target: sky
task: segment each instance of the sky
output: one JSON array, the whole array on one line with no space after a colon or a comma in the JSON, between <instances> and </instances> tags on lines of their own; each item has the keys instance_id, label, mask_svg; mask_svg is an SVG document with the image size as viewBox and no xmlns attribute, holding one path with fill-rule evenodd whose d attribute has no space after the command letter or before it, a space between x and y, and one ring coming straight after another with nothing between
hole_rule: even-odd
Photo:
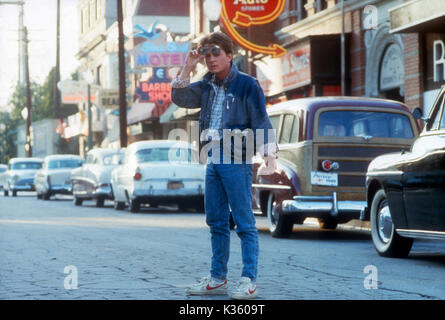
<instances>
[{"instance_id":1,"label":"sky","mask_svg":"<svg viewBox=\"0 0 445 320\"><path fill-rule=\"evenodd\" d=\"M51 68L55 66L56 60L56 22L57 0L25 0L24 13L24 23L28 30L29 44L29 59L30 77L32 81L43 84ZM7 104L18 79L18 16L19 10L17 5L1 5L1 2L16 0L0 0L0 111L5 111L11 108ZM79 64L75 56L78 50L78 37L77 0L61 0L60 53L60 63L61 79L67 79Z\"/></svg>"}]
</instances>

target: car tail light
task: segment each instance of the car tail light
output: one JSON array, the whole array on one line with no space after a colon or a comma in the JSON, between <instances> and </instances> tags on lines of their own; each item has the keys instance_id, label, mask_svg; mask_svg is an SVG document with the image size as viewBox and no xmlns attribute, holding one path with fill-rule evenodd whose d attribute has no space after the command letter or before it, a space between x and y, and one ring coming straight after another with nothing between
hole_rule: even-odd
<instances>
[{"instance_id":1,"label":"car tail light","mask_svg":"<svg viewBox=\"0 0 445 320\"><path fill-rule=\"evenodd\" d=\"M326 171L337 170L339 168L339 164L337 162L333 162L329 160L324 160L321 165L323 170Z\"/></svg>"},{"instance_id":2,"label":"car tail light","mask_svg":"<svg viewBox=\"0 0 445 320\"><path fill-rule=\"evenodd\" d=\"M136 171L134 175L134 180L141 180L142 176L142 174L138 171Z\"/></svg>"}]
</instances>

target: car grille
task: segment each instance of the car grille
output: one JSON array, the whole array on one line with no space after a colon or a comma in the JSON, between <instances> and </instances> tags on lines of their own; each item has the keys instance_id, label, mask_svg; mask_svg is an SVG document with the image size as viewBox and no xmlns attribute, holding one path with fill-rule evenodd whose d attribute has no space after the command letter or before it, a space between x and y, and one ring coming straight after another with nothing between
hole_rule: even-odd
<instances>
[{"instance_id":1,"label":"car grille","mask_svg":"<svg viewBox=\"0 0 445 320\"><path fill-rule=\"evenodd\" d=\"M352 145L334 146L319 144L315 144L314 152L313 167L317 170L323 172L322 163L325 160L330 160L339 164L339 169L330 171L338 173L338 187L355 188L365 188L365 175L370 162L376 157L383 154L395 152L399 152L403 149L407 150L410 146L395 146L369 145L365 146L361 145Z\"/></svg>"}]
</instances>

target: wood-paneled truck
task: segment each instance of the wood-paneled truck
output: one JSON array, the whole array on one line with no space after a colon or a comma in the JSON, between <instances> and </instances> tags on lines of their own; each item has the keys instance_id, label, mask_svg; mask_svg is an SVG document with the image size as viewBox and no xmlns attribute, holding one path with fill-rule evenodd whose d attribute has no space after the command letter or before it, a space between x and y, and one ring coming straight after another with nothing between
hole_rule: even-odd
<instances>
[{"instance_id":1,"label":"wood-paneled truck","mask_svg":"<svg viewBox=\"0 0 445 320\"><path fill-rule=\"evenodd\" d=\"M302 224L307 217L318 218L321 228L334 229L340 224L354 219L365 218L366 212L365 175L369 164L375 157L387 153L408 150L418 134L418 127L416 121L405 105L395 101L379 99L352 97L321 97L291 100L268 107L268 113L277 135L278 147L278 168L273 175L259 176L255 173L261 163L254 162L252 192L254 209L260 209L268 218L270 233L275 237L288 237L291 233L294 224Z\"/></svg>"}]
</instances>

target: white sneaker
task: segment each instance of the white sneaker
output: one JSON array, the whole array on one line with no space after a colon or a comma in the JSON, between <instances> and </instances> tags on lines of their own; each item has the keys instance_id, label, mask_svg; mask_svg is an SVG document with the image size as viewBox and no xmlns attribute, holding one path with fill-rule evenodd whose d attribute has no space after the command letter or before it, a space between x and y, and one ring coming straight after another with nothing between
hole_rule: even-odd
<instances>
[{"instance_id":1,"label":"white sneaker","mask_svg":"<svg viewBox=\"0 0 445 320\"><path fill-rule=\"evenodd\" d=\"M230 297L233 299L252 299L258 297L258 292L256 283L253 283L250 278L246 277L241 277L240 283L239 284L237 288L236 288L231 292L230 293Z\"/></svg>"},{"instance_id":2,"label":"white sneaker","mask_svg":"<svg viewBox=\"0 0 445 320\"><path fill-rule=\"evenodd\" d=\"M201 279L198 283L193 285L186 289L186 294L189 295L225 295L227 292L227 280L220 280L213 278L210 275Z\"/></svg>"}]
</instances>

